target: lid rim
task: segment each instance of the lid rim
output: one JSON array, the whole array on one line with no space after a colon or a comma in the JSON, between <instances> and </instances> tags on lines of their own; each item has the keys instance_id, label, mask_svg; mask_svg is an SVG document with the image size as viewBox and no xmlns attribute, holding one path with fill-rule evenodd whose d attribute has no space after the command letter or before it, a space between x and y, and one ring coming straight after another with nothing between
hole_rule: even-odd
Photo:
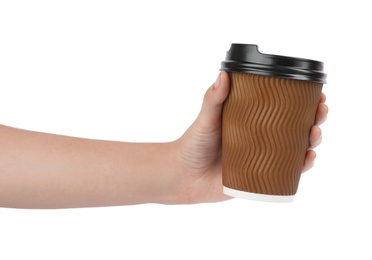
<instances>
[{"instance_id":1,"label":"lid rim","mask_svg":"<svg viewBox=\"0 0 372 260\"><path fill-rule=\"evenodd\" d=\"M314 78L316 77L311 78L304 76L292 74L288 74L270 73L266 72L268 71L253 70L253 69L248 71L246 70L240 70L224 69L220 69L220 71L232 72L241 73L251 74L263 76L276 77L288 79L297 80L311 81L312 82L327 84L327 81L323 78Z\"/></svg>"},{"instance_id":2,"label":"lid rim","mask_svg":"<svg viewBox=\"0 0 372 260\"><path fill-rule=\"evenodd\" d=\"M313 81L315 82L326 83L326 74L318 71L313 71L295 68L282 67L278 66L267 66L260 64L250 64L248 65L239 63L231 62L222 62L220 71L234 72L254 74L266 76L270 76L286 78L293 79Z\"/></svg>"}]
</instances>

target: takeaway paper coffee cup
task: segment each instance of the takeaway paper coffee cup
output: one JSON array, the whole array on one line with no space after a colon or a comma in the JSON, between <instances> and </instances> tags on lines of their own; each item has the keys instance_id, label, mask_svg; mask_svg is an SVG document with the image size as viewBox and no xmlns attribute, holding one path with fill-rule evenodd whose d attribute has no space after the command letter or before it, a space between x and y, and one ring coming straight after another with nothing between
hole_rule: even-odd
<instances>
[{"instance_id":1,"label":"takeaway paper coffee cup","mask_svg":"<svg viewBox=\"0 0 372 260\"><path fill-rule=\"evenodd\" d=\"M323 84L326 83L326 75L323 71L323 63L313 60L259 53L257 45L243 44L232 44L230 49L227 53L226 58L221 64L221 69L229 73L231 84L231 89L229 95L224 104L222 120L222 166L224 193L230 196L270 202L288 202L292 201L297 191L306 153L309 146L309 134L314 122Z\"/></svg>"}]
</instances>

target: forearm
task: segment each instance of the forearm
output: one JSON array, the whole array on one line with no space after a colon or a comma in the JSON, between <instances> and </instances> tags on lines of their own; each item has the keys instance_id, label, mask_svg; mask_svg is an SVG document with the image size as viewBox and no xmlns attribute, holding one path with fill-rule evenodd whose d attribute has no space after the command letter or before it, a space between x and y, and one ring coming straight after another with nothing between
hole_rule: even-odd
<instances>
[{"instance_id":1,"label":"forearm","mask_svg":"<svg viewBox=\"0 0 372 260\"><path fill-rule=\"evenodd\" d=\"M34 132L0 126L0 206L6 207L33 208L59 208L105 206L136 204L153 202L160 203L174 203L177 192L177 185L178 181L177 166L172 151L173 143L153 144L144 144L94 140L70 137Z\"/></svg>"}]
</instances>

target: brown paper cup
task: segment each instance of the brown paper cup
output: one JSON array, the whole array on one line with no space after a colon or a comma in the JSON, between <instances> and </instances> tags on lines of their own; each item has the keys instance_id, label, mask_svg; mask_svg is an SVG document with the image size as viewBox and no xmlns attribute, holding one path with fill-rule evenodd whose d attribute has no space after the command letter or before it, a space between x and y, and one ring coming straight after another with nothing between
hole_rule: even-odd
<instances>
[{"instance_id":1,"label":"brown paper cup","mask_svg":"<svg viewBox=\"0 0 372 260\"><path fill-rule=\"evenodd\" d=\"M306 152L309 146L309 134L314 121L323 83L312 82L241 73L230 73L231 83L231 90L223 108L222 143L223 186L224 184L226 194L235 196L268 200L291 201L296 193L304 163ZM266 197L271 194L277 197ZM257 196L258 193L267 196Z\"/></svg>"},{"instance_id":2,"label":"brown paper cup","mask_svg":"<svg viewBox=\"0 0 372 260\"><path fill-rule=\"evenodd\" d=\"M224 193L231 196L262 201L279 202L288 202L292 201L297 191L304 162L309 143L309 136L311 128L314 124L317 109L322 89L323 83L309 80L288 78L268 75L261 75L244 72L230 72L231 88L228 97L224 104L222 120L222 166Z\"/></svg>"}]
</instances>

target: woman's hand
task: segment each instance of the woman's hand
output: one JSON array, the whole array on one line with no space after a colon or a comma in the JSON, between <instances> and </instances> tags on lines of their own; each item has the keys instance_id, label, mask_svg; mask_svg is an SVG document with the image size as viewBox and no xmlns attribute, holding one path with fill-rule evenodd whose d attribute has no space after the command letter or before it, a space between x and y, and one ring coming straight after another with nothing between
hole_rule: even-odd
<instances>
[{"instance_id":1,"label":"woman's hand","mask_svg":"<svg viewBox=\"0 0 372 260\"><path fill-rule=\"evenodd\" d=\"M180 198L180 203L192 203L222 201L231 198L223 194L222 189L221 145L221 119L223 103L227 97L229 92L230 84L229 75L225 72L221 72L216 81L206 92L200 113L195 121L180 139L176 141L178 144L179 158L184 171L183 183L184 183ZM310 145L306 155L303 172L307 171L313 166L316 155L313 149L321 143L322 137L319 125L326 120L328 109L325 104L326 96L322 93L319 103L316 118L316 124L312 127L310 135Z\"/></svg>"}]
</instances>

